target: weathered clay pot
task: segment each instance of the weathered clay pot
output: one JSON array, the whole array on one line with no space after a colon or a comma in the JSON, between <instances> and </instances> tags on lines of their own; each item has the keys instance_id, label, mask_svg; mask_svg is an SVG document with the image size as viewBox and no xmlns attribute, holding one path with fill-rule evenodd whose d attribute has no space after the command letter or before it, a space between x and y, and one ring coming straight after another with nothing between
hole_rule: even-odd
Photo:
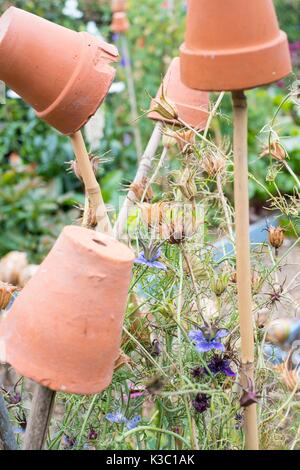
<instances>
[{"instance_id":1,"label":"weathered clay pot","mask_svg":"<svg viewBox=\"0 0 300 470\"><path fill-rule=\"evenodd\" d=\"M126 11L127 7L127 1L125 0L112 0L111 5L112 11L115 12L122 12Z\"/></svg>"},{"instance_id":2,"label":"weathered clay pot","mask_svg":"<svg viewBox=\"0 0 300 470\"><path fill-rule=\"evenodd\" d=\"M279 30L277 19L272 0L189 0L188 5L187 28L185 42L181 47L181 76L183 81L187 86L197 89L212 91L225 90L237 90L246 89L274 82L287 75L291 70L291 64L287 38L286 34Z\"/></svg>"},{"instance_id":3,"label":"weathered clay pot","mask_svg":"<svg viewBox=\"0 0 300 470\"><path fill-rule=\"evenodd\" d=\"M112 32L117 33L124 33L128 31L129 27L129 23L126 12L117 12L113 14L111 28Z\"/></svg>"},{"instance_id":4,"label":"weathered clay pot","mask_svg":"<svg viewBox=\"0 0 300 470\"><path fill-rule=\"evenodd\" d=\"M129 286L131 269L134 256L131 250L119 242L105 235L81 227L67 226L63 231L54 246L33 277L25 287L0 325L0 350L2 354L1 360L10 364L21 374L51 389L80 394L94 394L104 389L110 384L114 367L114 363L119 353L123 320Z\"/></svg>"},{"instance_id":5,"label":"weathered clay pot","mask_svg":"<svg viewBox=\"0 0 300 470\"><path fill-rule=\"evenodd\" d=\"M116 48L85 32L78 33L50 22L37 16L11 6L0 18L0 78L26 101L35 108L37 115L64 134L70 134L80 129L95 112L104 99L115 76L115 70L110 64L118 59L118 53Z\"/></svg>"},{"instance_id":6,"label":"weathered clay pot","mask_svg":"<svg viewBox=\"0 0 300 470\"><path fill-rule=\"evenodd\" d=\"M181 119L192 127L200 130L205 128L209 116L208 109L209 97L208 93L191 89L184 85L180 77L180 58L176 58L171 62L163 81L163 88L165 96L176 108L178 114ZM157 112L153 111L148 114L151 119L175 124L178 122L166 119ZM162 93L162 85L158 92L155 100L152 100L151 109L155 109Z\"/></svg>"}]
</instances>

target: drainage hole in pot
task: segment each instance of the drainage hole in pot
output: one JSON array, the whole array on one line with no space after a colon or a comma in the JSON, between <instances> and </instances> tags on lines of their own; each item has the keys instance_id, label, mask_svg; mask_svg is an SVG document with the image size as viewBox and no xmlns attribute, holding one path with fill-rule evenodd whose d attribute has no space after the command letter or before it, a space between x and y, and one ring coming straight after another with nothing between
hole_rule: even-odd
<instances>
[{"instance_id":1,"label":"drainage hole in pot","mask_svg":"<svg viewBox=\"0 0 300 470\"><path fill-rule=\"evenodd\" d=\"M102 246L107 247L107 244L97 239L93 239L94 242Z\"/></svg>"}]
</instances>

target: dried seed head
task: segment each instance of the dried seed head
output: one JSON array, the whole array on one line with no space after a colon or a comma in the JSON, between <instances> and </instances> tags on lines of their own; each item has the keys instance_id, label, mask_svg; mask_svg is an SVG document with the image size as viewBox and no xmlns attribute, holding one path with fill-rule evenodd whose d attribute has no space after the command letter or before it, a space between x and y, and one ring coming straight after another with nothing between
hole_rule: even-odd
<instances>
[{"instance_id":1,"label":"dried seed head","mask_svg":"<svg viewBox=\"0 0 300 470\"><path fill-rule=\"evenodd\" d=\"M229 277L227 273L223 273L218 276L216 276L212 279L211 284L211 288L214 293L217 297L221 296L225 291L228 286L229 281Z\"/></svg>"},{"instance_id":2,"label":"dried seed head","mask_svg":"<svg viewBox=\"0 0 300 470\"><path fill-rule=\"evenodd\" d=\"M154 203L156 204L145 203L139 204L139 207L141 211L141 216L143 221L147 227L148 229L155 228L159 227L162 221L163 216L163 212L165 204L164 202Z\"/></svg>"},{"instance_id":3,"label":"dried seed head","mask_svg":"<svg viewBox=\"0 0 300 470\"><path fill-rule=\"evenodd\" d=\"M263 308L259 310L258 310L255 315L255 321L257 328L261 329L266 327L266 326L270 320L271 313L269 309L267 308Z\"/></svg>"},{"instance_id":4,"label":"dried seed head","mask_svg":"<svg viewBox=\"0 0 300 470\"><path fill-rule=\"evenodd\" d=\"M253 294L258 294L261 290L263 282L263 278L256 272L252 272L251 281L252 286L252 290Z\"/></svg>"},{"instance_id":5,"label":"dried seed head","mask_svg":"<svg viewBox=\"0 0 300 470\"><path fill-rule=\"evenodd\" d=\"M178 244L182 243L195 234L199 228L200 224L200 220L197 219L196 213L192 210L187 210L186 206L181 204L173 203L165 203L162 218L161 224L159 232L160 237L167 241L171 244Z\"/></svg>"},{"instance_id":6,"label":"dried seed head","mask_svg":"<svg viewBox=\"0 0 300 470\"><path fill-rule=\"evenodd\" d=\"M0 281L0 310L4 310L9 304L11 299L12 299L14 292L18 291L17 287Z\"/></svg>"},{"instance_id":7,"label":"dried seed head","mask_svg":"<svg viewBox=\"0 0 300 470\"><path fill-rule=\"evenodd\" d=\"M65 163L69 166L67 170L74 173L77 178L82 181L82 178L77 160L73 160ZM101 161L101 157L90 154L89 157L90 162L94 173L96 176Z\"/></svg>"},{"instance_id":8,"label":"dried seed head","mask_svg":"<svg viewBox=\"0 0 300 470\"><path fill-rule=\"evenodd\" d=\"M164 89L164 84L162 84L161 90L161 94L159 98L160 99L152 99L155 104L155 106L149 111L154 112L156 112L161 115L164 119L169 120L178 120L178 112L177 112L175 104L170 101L166 97Z\"/></svg>"},{"instance_id":9,"label":"dried seed head","mask_svg":"<svg viewBox=\"0 0 300 470\"><path fill-rule=\"evenodd\" d=\"M201 164L203 170L209 177L213 178L217 176L219 174L223 172L226 166L226 159L224 155L220 152L212 150L205 152L202 159Z\"/></svg>"},{"instance_id":10,"label":"dried seed head","mask_svg":"<svg viewBox=\"0 0 300 470\"><path fill-rule=\"evenodd\" d=\"M175 138L180 151L184 154L188 154L192 152L193 152L193 147L195 144L195 132L191 130L186 130L182 129L175 132Z\"/></svg>"},{"instance_id":11,"label":"dried seed head","mask_svg":"<svg viewBox=\"0 0 300 470\"><path fill-rule=\"evenodd\" d=\"M152 200L154 196L153 191L151 186L152 185L148 186L148 178L144 176L141 180L132 183L129 188L134 194L137 201L141 201L142 198L146 187L148 188L144 197L144 201L143 202L147 203L151 203Z\"/></svg>"},{"instance_id":12,"label":"dried seed head","mask_svg":"<svg viewBox=\"0 0 300 470\"><path fill-rule=\"evenodd\" d=\"M264 147L260 155L260 156L264 157L265 156L270 156L274 158L275 160L282 161L286 159L287 155L286 151L278 140L271 142L270 146L268 145Z\"/></svg>"},{"instance_id":13,"label":"dried seed head","mask_svg":"<svg viewBox=\"0 0 300 470\"><path fill-rule=\"evenodd\" d=\"M174 186L178 187L183 195L186 199L191 200L195 198L198 192L197 187L195 180L195 173L191 171L190 167L186 167L182 173L180 171L180 175L177 182L174 183Z\"/></svg>"},{"instance_id":14,"label":"dried seed head","mask_svg":"<svg viewBox=\"0 0 300 470\"><path fill-rule=\"evenodd\" d=\"M284 234L285 230L281 227L275 227L271 226L268 228L269 238L269 242L271 245L271 246L275 248L276 254L277 254L278 249L282 246L284 239Z\"/></svg>"}]
</instances>

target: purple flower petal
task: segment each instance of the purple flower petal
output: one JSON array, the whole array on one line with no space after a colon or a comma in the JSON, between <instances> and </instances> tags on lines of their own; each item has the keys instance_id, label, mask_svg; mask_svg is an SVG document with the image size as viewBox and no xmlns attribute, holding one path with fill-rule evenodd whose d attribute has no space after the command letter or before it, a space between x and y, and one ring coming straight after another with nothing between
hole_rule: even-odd
<instances>
[{"instance_id":1,"label":"purple flower petal","mask_svg":"<svg viewBox=\"0 0 300 470\"><path fill-rule=\"evenodd\" d=\"M200 330L191 330L188 335L191 340L194 341L205 341L205 338L203 332Z\"/></svg>"},{"instance_id":2,"label":"purple flower petal","mask_svg":"<svg viewBox=\"0 0 300 470\"><path fill-rule=\"evenodd\" d=\"M127 420L121 412L116 412L114 413L110 413L106 414L105 418L112 423L122 423L127 422Z\"/></svg>"},{"instance_id":3,"label":"purple flower petal","mask_svg":"<svg viewBox=\"0 0 300 470\"><path fill-rule=\"evenodd\" d=\"M215 349L219 350L223 352L225 351L225 348L223 344L217 341L214 340L210 342L211 348L211 349Z\"/></svg>"},{"instance_id":4,"label":"purple flower petal","mask_svg":"<svg viewBox=\"0 0 300 470\"><path fill-rule=\"evenodd\" d=\"M224 366L222 370L225 375L229 377L236 377L236 373L228 366Z\"/></svg>"},{"instance_id":5,"label":"purple flower petal","mask_svg":"<svg viewBox=\"0 0 300 470\"><path fill-rule=\"evenodd\" d=\"M162 263L157 261L152 261L147 264L151 267L154 267L158 269L167 270L166 266Z\"/></svg>"},{"instance_id":6,"label":"purple flower petal","mask_svg":"<svg viewBox=\"0 0 300 470\"><path fill-rule=\"evenodd\" d=\"M198 341L195 343L195 347L198 352L207 352L213 349L214 349L214 347L211 342L203 341Z\"/></svg>"},{"instance_id":7,"label":"purple flower petal","mask_svg":"<svg viewBox=\"0 0 300 470\"><path fill-rule=\"evenodd\" d=\"M227 329L222 329L218 330L215 336L215 339L218 339L228 336L229 332Z\"/></svg>"},{"instance_id":8,"label":"purple flower petal","mask_svg":"<svg viewBox=\"0 0 300 470\"><path fill-rule=\"evenodd\" d=\"M136 428L138 424L141 420L141 416L138 415L136 416L130 420L127 420L127 424L126 425L128 430L130 430Z\"/></svg>"}]
</instances>

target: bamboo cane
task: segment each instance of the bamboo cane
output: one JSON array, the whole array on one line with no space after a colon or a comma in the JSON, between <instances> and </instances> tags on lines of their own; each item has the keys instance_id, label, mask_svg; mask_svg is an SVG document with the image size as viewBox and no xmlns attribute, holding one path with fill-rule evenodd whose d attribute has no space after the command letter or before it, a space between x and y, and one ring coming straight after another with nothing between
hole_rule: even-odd
<instances>
[{"instance_id":1,"label":"bamboo cane","mask_svg":"<svg viewBox=\"0 0 300 470\"><path fill-rule=\"evenodd\" d=\"M0 450L16 450L18 449L14 434L9 420L9 416L6 408L5 403L1 395L0 396Z\"/></svg>"},{"instance_id":2,"label":"bamboo cane","mask_svg":"<svg viewBox=\"0 0 300 470\"><path fill-rule=\"evenodd\" d=\"M84 140L80 131L78 131L70 137L78 165L80 174L84 183L86 196L85 207L82 225L87 226L90 212L95 214L98 222L97 226L97 230L107 234L112 235L112 228L102 196L100 187L97 181L91 165L88 153L85 146ZM55 401L56 393L44 386L36 384L35 389L31 412L25 436L24 445L24 450L39 450L43 448L51 418L53 408Z\"/></svg>"},{"instance_id":3,"label":"bamboo cane","mask_svg":"<svg viewBox=\"0 0 300 470\"><path fill-rule=\"evenodd\" d=\"M86 195L89 202L89 210L96 215L97 222L97 230L107 234L112 235L112 228L102 196L100 187L98 183L90 162L89 158L83 138L82 133L79 131L72 135L71 136L71 140L74 152L75 153L81 176L84 183ZM86 225L88 216L86 209L82 225Z\"/></svg>"},{"instance_id":4,"label":"bamboo cane","mask_svg":"<svg viewBox=\"0 0 300 470\"><path fill-rule=\"evenodd\" d=\"M149 174L154 156L161 140L162 130L162 123L158 122L155 126L153 132L139 164L137 172L133 182L139 182L141 179ZM134 204L136 197L133 191L129 190L125 200L122 206L113 230L114 237L120 239L123 233L126 223L128 216L128 211Z\"/></svg>"},{"instance_id":5,"label":"bamboo cane","mask_svg":"<svg viewBox=\"0 0 300 470\"><path fill-rule=\"evenodd\" d=\"M251 281L250 247L249 232L249 206L248 183L248 155L247 142L248 130L247 101L244 92L232 92L234 119L234 187L236 238L237 270L237 279L238 305L240 320L241 350L241 382L244 388L248 387L251 382L254 386L254 342L252 308ZM257 415L256 404L245 408L245 428L246 450L255 450L259 449L258 438Z\"/></svg>"},{"instance_id":6,"label":"bamboo cane","mask_svg":"<svg viewBox=\"0 0 300 470\"><path fill-rule=\"evenodd\" d=\"M55 392L47 388L37 384L35 388L34 396L32 404L32 409L27 426L24 442L24 450L41 450L44 446L50 422L56 394Z\"/></svg>"}]
</instances>

